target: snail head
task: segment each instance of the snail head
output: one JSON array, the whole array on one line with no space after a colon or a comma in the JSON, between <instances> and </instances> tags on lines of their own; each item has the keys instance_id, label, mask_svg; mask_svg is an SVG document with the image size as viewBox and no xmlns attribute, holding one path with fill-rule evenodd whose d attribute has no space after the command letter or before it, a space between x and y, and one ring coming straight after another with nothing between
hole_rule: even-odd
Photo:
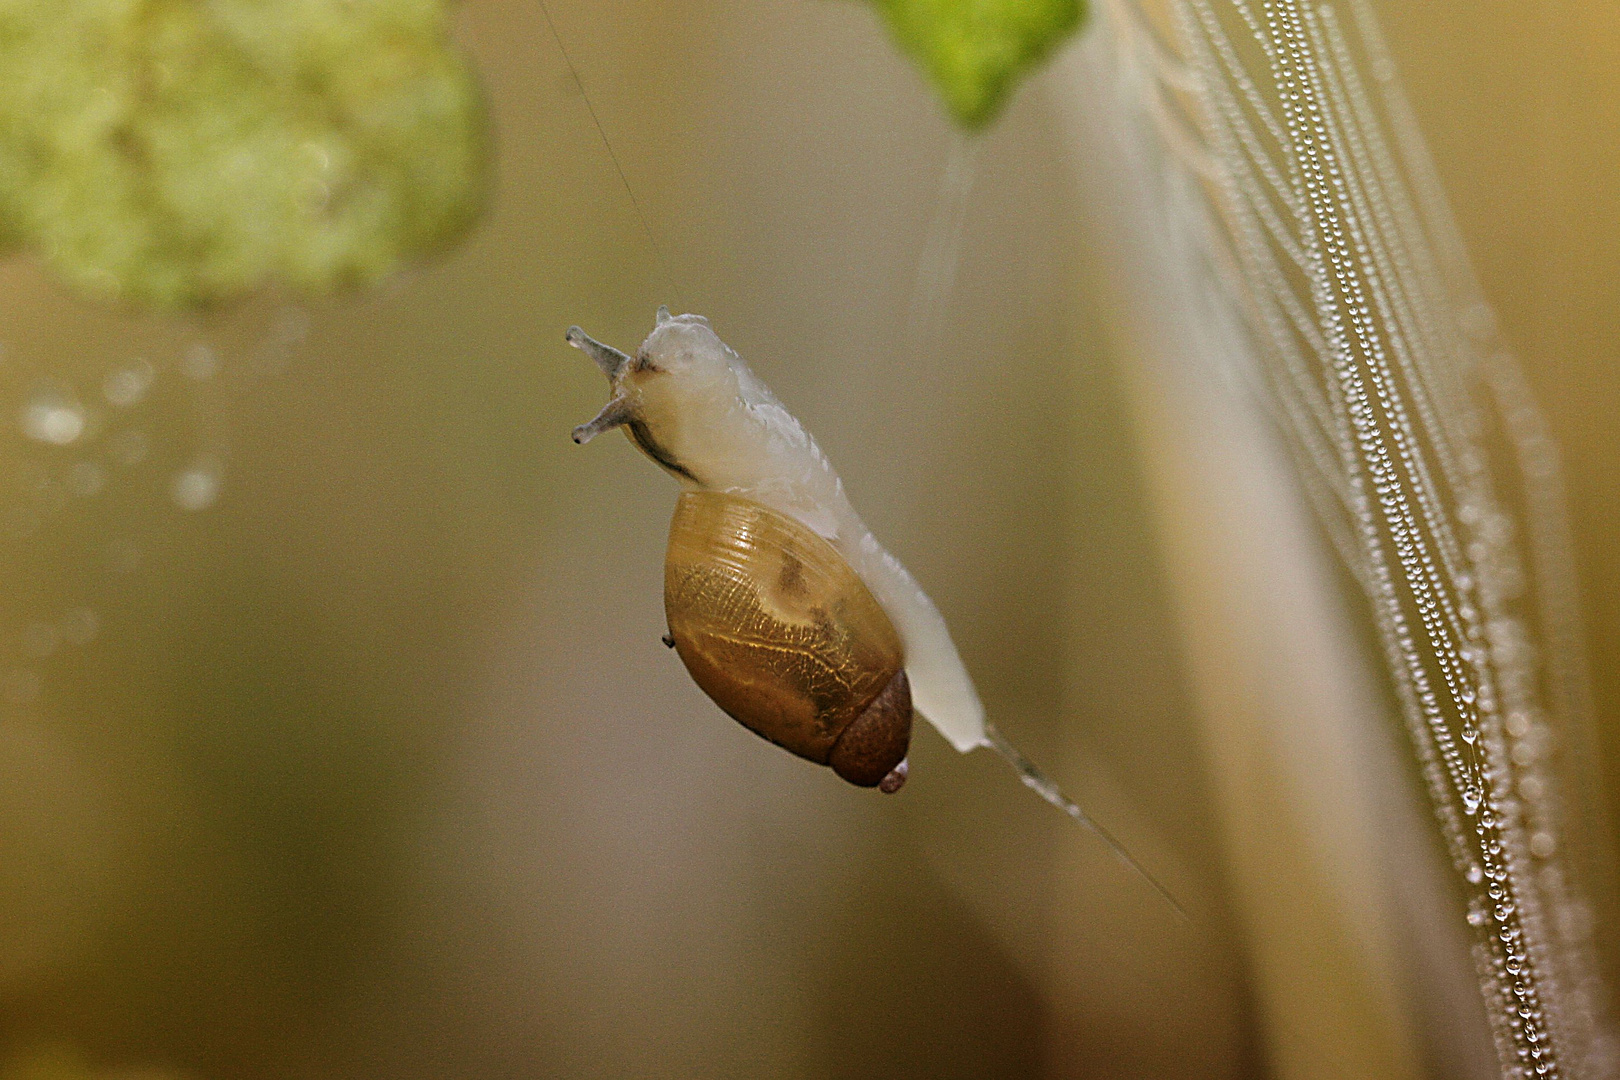
<instances>
[{"instance_id":1,"label":"snail head","mask_svg":"<svg viewBox=\"0 0 1620 1080\"><path fill-rule=\"evenodd\" d=\"M579 445L610 429L625 426L632 440L660 466L686 480L697 479L676 454L693 441L681 435L712 428L719 415L736 406L739 390L737 370L742 361L721 341L701 315L672 315L666 307L659 307L654 328L632 357L591 337L577 326L568 328L566 342L586 353L611 381L612 397L594 419L573 429L572 438Z\"/></svg>"}]
</instances>

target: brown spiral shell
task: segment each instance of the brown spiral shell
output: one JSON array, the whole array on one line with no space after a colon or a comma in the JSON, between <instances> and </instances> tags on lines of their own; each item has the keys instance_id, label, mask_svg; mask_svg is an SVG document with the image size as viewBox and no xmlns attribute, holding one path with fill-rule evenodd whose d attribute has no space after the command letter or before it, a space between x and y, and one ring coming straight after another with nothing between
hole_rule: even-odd
<instances>
[{"instance_id":1,"label":"brown spiral shell","mask_svg":"<svg viewBox=\"0 0 1620 1080\"><path fill-rule=\"evenodd\" d=\"M670 638L692 678L724 711L757 734L812 762L827 765L850 783L893 790L902 782L913 714L902 646L893 624L862 581L829 542L796 521L751 500L727 493L688 491L680 496L671 526L665 570L665 602Z\"/></svg>"}]
</instances>

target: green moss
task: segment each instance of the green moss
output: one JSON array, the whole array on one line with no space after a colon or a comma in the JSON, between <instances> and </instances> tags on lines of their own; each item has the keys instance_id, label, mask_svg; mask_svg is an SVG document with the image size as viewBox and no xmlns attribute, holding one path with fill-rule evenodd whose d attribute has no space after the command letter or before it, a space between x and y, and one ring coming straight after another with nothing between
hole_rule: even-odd
<instances>
[{"instance_id":1,"label":"green moss","mask_svg":"<svg viewBox=\"0 0 1620 1080\"><path fill-rule=\"evenodd\" d=\"M983 127L996 117L1017 81L1079 27L1084 11L1083 0L875 0L900 45L923 66L958 122L969 130Z\"/></svg>"},{"instance_id":2,"label":"green moss","mask_svg":"<svg viewBox=\"0 0 1620 1080\"><path fill-rule=\"evenodd\" d=\"M483 107L469 70L450 45L441 0L0 0L0 243L31 247L63 278L84 292L163 307L201 305L272 282L315 292L374 281L408 258L443 244L463 230L480 209L486 158Z\"/></svg>"}]
</instances>

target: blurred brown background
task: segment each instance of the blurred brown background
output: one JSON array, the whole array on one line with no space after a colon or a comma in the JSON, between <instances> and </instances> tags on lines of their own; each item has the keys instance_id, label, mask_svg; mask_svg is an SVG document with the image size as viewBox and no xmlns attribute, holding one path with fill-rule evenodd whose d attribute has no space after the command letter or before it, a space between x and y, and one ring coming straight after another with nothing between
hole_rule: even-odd
<instances>
[{"instance_id":1,"label":"blurred brown background","mask_svg":"<svg viewBox=\"0 0 1620 1080\"><path fill-rule=\"evenodd\" d=\"M486 222L455 254L365 298L300 305L269 299L183 323L127 318L68 299L21 261L0 270L0 436L0 1078L129 1074L201 1077L1238 1077L1270 1074L1222 859L1124 399L1079 282L1083 257L1060 129L1039 86L1027 88L982 147L947 325L919 350L905 320L951 132L864 5L810 0L595 4L550 0L553 16L656 239L657 257L536 5L503 1L462 5L458 26L484 77L498 129L498 190ZM1022 790L1003 765L918 733L910 787L895 800L857 791L763 743L718 713L661 645L660 563L673 486L621 439L574 448L566 434L604 399L600 375L560 339L570 322L629 350L661 302L705 314L818 436L870 524L943 607L993 716L1182 896L1202 925L1185 927L1093 840ZM1605 4L1443 1L1382 11L1487 289L1566 449L1610 789L1620 783L1620 501L1619 350L1620 25ZM69 424L59 444L27 436L28 417Z\"/></svg>"}]
</instances>

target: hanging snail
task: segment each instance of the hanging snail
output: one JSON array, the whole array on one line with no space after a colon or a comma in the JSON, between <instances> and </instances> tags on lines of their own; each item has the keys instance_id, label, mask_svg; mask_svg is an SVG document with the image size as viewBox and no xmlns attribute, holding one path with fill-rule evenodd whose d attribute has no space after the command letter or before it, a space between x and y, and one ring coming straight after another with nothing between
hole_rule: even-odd
<instances>
[{"instance_id":1,"label":"hanging snail","mask_svg":"<svg viewBox=\"0 0 1620 1080\"><path fill-rule=\"evenodd\" d=\"M654 328L632 358L570 327L565 340L591 357L611 381L612 397L597 417L572 432L576 444L619 426L640 450L679 481L682 489L672 521L665 567L666 643L674 647L695 683L728 714L761 736L860 785L894 793L904 783L914 711L932 723L959 751L1001 743L987 730L980 701L937 608L901 564L880 546L849 503L835 470L809 434L700 315L673 316L661 306Z\"/></svg>"},{"instance_id":2,"label":"hanging snail","mask_svg":"<svg viewBox=\"0 0 1620 1080\"><path fill-rule=\"evenodd\" d=\"M812 438L701 315L674 315L660 306L654 328L632 358L571 326L565 340L591 357L611 381L612 397L596 417L572 431L577 444L620 426L639 449L681 483L665 561L666 644L675 649L693 680L716 704L751 731L857 785L894 793L905 783L913 715L920 713L960 752L987 746L1011 765L1025 785L1098 836L1122 861L1145 879L1185 920L1186 912L1166 888L990 724L939 610L904 567L877 542L848 501L835 470Z\"/></svg>"}]
</instances>

